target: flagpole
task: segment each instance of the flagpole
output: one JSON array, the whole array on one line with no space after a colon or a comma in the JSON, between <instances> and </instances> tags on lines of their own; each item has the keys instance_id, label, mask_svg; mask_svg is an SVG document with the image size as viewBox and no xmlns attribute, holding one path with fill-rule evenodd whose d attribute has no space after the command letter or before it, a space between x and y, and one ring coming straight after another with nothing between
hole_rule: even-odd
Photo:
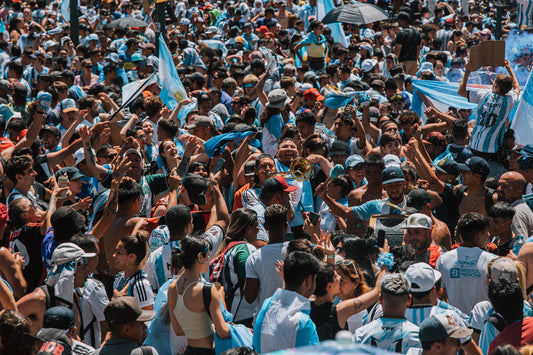
<instances>
[{"instance_id":1,"label":"flagpole","mask_svg":"<svg viewBox=\"0 0 533 355\"><path fill-rule=\"evenodd\" d=\"M118 110L113 113L109 119L109 121L113 121L111 120L126 106L130 103L132 99L136 98L138 93L143 89L144 85L145 84L141 85L140 86L127 101L120 106ZM151 75L147 80L148 83L156 73L157 72L155 72L151 74Z\"/></svg>"}]
</instances>

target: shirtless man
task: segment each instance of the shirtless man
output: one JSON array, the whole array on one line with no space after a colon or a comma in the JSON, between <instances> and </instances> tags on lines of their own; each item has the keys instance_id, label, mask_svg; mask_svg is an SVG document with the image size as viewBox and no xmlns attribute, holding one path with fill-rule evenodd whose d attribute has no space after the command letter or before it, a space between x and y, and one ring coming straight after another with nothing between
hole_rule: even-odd
<instances>
[{"instance_id":1,"label":"shirtless man","mask_svg":"<svg viewBox=\"0 0 533 355\"><path fill-rule=\"evenodd\" d=\"M462 185L455 187L454 191L459 200L458 209L459 215L463 215L472 212L477 212L488 218L487 205L491 206L498 201L497 194L493 193L491 197L492 201L486 201L488 193L488 189L484 186L485 180L491 170L487 162L483 159L479 157L472 157L463 164L458 164L463 180Z\"/></svg>"},{"instance_id":2,"label":"shirtless man","mask_svg":"<svg viewBox=\"0 0 533 355\"><path fill-rule=\"evenodd\" d=\"M385 165L382 157L378 154L370 154L365 158L364 167L365 175L368 181L368 184L350 192L348 196L349 206L358 206L368 201L387 198L387 194L383 189L381 171L385 169ZM365 236L368 224L368 221L361 220L352 215L348 219L348 228L347 232L361 237Z\"/></svg>"}]
</instances>

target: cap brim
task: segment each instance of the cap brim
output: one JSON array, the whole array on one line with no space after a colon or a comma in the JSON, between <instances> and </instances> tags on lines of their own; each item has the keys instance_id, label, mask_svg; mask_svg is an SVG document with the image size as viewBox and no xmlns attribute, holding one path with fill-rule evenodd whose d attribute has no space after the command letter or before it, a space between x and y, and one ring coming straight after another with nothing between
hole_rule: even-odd
<instances>
[{"instance_id":1,"label":"cap brim","mask_svg":"<svg viewBox=\"0 0 533 355\"><path fill-rule=\"evenodd\" d=\"M441 172L442 173L447 174L451 174L447 172L446 171L437 165L434 165L435 169Z\"/></svg>"},{"instance_id":2,"label":"cap brim","mask_svg":"<svg viewBox=\"0 0 533 355\"><path fill-rule=\"evenodd\" d=\"M76 112L80 110L77 108L65 108L67 109L63 109L63 112L67 113L70 112Z\"/></svg>"},{"instance_id":3,"label":"cap brim","mask_svg":"<svg viewBox=\"0 0 533 355\"><path fill-rule=\"evenodd\" d=\"M84 178L84 175L80 173L77 173L73 175L69 180L78 180Z\"/></svg>"},{"instance_id":4,"label":"cap brim","mask_svg":"<svg viewBox=\"0 0 533 355\"><path fill-rule=\"evenodd\" d=\"M403 178L396 178L394 179L393 179L382 182L382 184L388 184L396 182L405 182L405 179Z\"/></svg>"},{"instance_id":5,"label":"cap brim","mask_svg":"<svg viewBox=\"0 0 533 355\"><path fill-rule=\"evenodd\" d=\"M294 186L289 185L288 187L283 190L283 191L288 192L294 192L297 188L298 187Z\"/></svg>"},{"instance_id":6,"label":"cap brim","mask_svg":"<svg viewBox=\"0 0 533 355\"><path fill-rule=\"evenodd\" d=\"M414 207L406 207L402 209L402 212L405 212L405 214L412 214L420 212L423 209L418 209ZM399 229L407 229L410 227L404 226L406 227L402 227Z\"/></svg>"},{"instance_id":7,"label":"cap brim","mask_svg":"<svg viewBox=\"0 0 533 355\"><path fill-rule=\"evenodd\" d=\"M472 171L466 164L460 163L458 165L459 170L462 171Z\"/></svg>"},{"instance_id":8,"label":"cap brim","mask_svg":"<svg viewBox=\"0 0 533 355\"><path fill-rule=\"evenodd\" d=\"M469 336L473 333L473 329L470 329L459 327L450 334L448 336L452 338L459 339L465 338Z\"/></svg>"},{"instance_id":9,"label":"cap brim","mask_svg":"<svg viewBox=\"0 0 533 355\"><path fill-rule=\"evenodd\" d=\"M322 95L319 95L316 99L316 100L321 101L325 99L326 98Z\"/></svg>"},{"instance_id":10,"label":"cap brim","mask_svg":"<svg viewBox=\"0 0 533 355\"><path fill-rule=\"evenodd\" d=\"M156 313L155 311L149 310L143 310L141 314L136 320L136 321L143 322L152 320L155 317Z\"/></svg>"}]
</instances>

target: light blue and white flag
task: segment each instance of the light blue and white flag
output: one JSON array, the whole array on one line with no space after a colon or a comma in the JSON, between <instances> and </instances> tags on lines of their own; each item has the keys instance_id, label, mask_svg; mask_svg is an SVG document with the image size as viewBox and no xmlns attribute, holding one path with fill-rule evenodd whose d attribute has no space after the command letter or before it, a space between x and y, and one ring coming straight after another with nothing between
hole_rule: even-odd
<instances>
[{"instance_id":1,"label":"light blue and white flag","mask_svg":"<svg viewBox=\"0 0 533 355\"><path fill-rule=\"evenodd\" d=\"M324 105L332 109L338 109L345 106L354 99L358 92L353 91L343 92L330 92L325 93L325 100Z\"/></svg>"},{"instance_id":2,"label":"light blue and white flag","mask_svg":"<svg viewBox=\"0 0 533 355\"><path fill-rule=\"evenodd\" d=\"M530 118L533 117L533 79L530 73L525 89L522 92L521 97L518 102L511 126L515 133L515 137L517 144L527 145L528 144L533 144L533 120Z\"/></svg>"},{"instance_id":3,"label":"light blue and white flag","mask_svg":"<svg viewBox=\"0 0 533 355\"><path fill-rule=\"evenodd\" d=\"M349 44L341 23L333 23L324 25L331 29L331 34L335 42L339 42L346 48L348 48ZM329 11L333 10L335 7L333 0L326 0L322 1L317 1L317 19L321 21Z\"/></svg>"},{"instance_id":4,"label":"light blue and white flag","mask_svg":"<svg viewBox=\"0 0 533 355\"><path fill-rule=\"evenodd\" d=\"M70 0L62 0L61 7L61 13L65 20L69 22L70 22ZM78 0L78 12L81 5L80 6L80 1Z\"/></svg>"},{"instance_id":5,"label":"light blue and white flag","mask_svg":"<svg viewBox=\"0 0 533 355\"><path fill-rule=\"evenodd\" d=\"M477 104L468 102L468 100L457 93L458 89L458 84L455 84L438 81L424 80L412 80L413 90L412 110L416 112L422 119L425 124L426 118L424 112L426 108L419 94L425 95L430 102L441 112L447 112L450 106L459 109L473 109L477 108ZM469 90L477 90L472 87L469 87ZM479 86L480 89L485 87Z\"/></svg>"},{"instance_id":6,"label":"light blue and white flag","mask_svg":"<svg viewBox=\"0 0 533 355\"><path fill-rule=\"evenodd\" d=\"M162 88L160 95L159 95L163 102L169 109L174 110L179 102L187 98L187 93L179 77L170 52L164 40L162 34L159 37L159 82Z\"/></svg>"}]
</instances>

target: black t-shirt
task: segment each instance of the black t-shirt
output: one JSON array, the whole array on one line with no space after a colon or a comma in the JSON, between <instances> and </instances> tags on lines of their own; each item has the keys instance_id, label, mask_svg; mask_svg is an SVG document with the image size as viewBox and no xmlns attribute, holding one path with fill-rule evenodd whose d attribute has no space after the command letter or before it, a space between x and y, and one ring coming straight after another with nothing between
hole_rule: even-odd
<instances>
[{"instance_id":1,"label":"black t-shirt","mask_svg":"<svg viewBox=\"0 0 533 355\"><path fill-rule=\"evenodd\" d=\"M338 331L343 330L339 327L337 315L336 305L330 302L325 303L318 306L314 300L311 304L310 318L314 323L316 327L318 336L320 341L327 340L335 339L335 336Z\"/></svg>"},{"instance_id":2,"label":"black t-shirt","mask_svg":"<svg viewBox=\"0 0 533 355\"><path fill-rule=\"evenodd\" d=\"M418 30L412 27L400 29L396 37L395 43L402 45L398 60L401 62L408 61L416 61L418 58L418 47L421 42L421 36Z\"/></svg>"},{"instance_id":3,"label":"black t-shirt","mask_svg":"<svg viewBox=\"0 0 533 355\"><path fill-rule=\"evenodd\" d=\"M14 232L11 237L12 253L19 252L25 258L23 274L27 282L27 293L31 292L40 285L46 275L44 265L42 261L41 250L41 246L44 236L40 232L41 223L28 223L18 230Z\"/></svg>"},{"instance_id":4,"label":"black t-shirt","mask_svg":"<svg viewBox=\"0 0 533 355\"><path fill-rule=\"evenodd\" d=\"M443 192L438 195L442 198L442 204L432 210L435 216L435 217L444 222L452 233L455 229L455 227L459 218L458 207L458 201L456 196L454 192L454 186L450 184L445 184Z\"/></svg>"}]
</instances>

